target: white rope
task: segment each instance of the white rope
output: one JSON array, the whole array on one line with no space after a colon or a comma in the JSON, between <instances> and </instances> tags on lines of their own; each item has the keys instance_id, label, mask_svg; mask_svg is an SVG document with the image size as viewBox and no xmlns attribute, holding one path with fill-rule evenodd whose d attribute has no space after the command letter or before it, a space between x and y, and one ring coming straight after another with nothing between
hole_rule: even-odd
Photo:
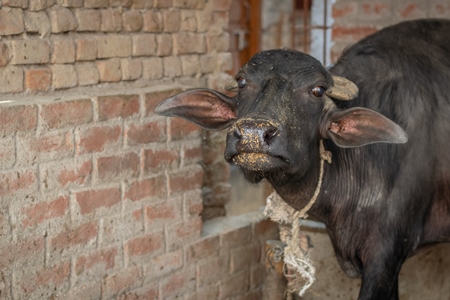
<instances>
[{"instance_id":1,"label":"white rope","mask_svg":"<svg viewBox=\"0 0 450 300\"><path fill-rule=\"evenodd\" d=\"M283 201L281 197L274 191L266 200L266 206L263 213L272 220L281 224L291 224L290 228L284 226L280 230L280 240L286 244L284 252L285 275L288 279L287 298L292 300L292 293L298 292L299 296L303 296L306 291L315 281L315 267L310 259L308 246L301 247L300 234L300 219L307 217L307 213L314 204L319 196L323 180L324 166L325 161L331 164L331 152L324 150L323 141L321 138L319 147L320 155L320 166L319 177L317 185L313 195L305 207L299 211L296 210Z\"/></svg>"}]
</instances>

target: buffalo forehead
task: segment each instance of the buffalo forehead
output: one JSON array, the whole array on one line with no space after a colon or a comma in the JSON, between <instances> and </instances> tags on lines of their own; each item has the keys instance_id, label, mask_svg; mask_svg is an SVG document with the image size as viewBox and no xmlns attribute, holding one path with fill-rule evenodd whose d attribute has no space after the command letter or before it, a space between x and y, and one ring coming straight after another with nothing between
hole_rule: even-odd
<instances>
[{"instance_id":1,"label":"buffalo forehead","mask_svg":"<svg viewBox=\"0 0 450 300\"><path fill-rule=\"evenodd\" d=\"M246 64L243 66L242 71L249 76L257 77L261 80L266 80L275 77L280 77L286 80L286 82L291 82L293 86L297 87L307 85L312 85L318 83L326 86L329 81L330 83L330 76L318 60L307 54L296 51L280 49L278 50L274 50L264 51L257 54Z\"/></svg>"}]
</instances>

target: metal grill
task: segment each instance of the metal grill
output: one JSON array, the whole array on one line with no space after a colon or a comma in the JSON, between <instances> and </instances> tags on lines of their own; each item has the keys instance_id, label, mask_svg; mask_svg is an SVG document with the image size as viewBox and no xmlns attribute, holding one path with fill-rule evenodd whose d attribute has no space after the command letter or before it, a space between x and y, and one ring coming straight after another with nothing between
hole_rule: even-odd
<instances>
[{"instance_id":1,"label":"metal grill","mask_svg":"<svg viewBox=\"0 0 450 300\"><path fill-rule=\"evenodd\" d=\"M306 53L313 54L313 55L318 53L311 53L313 49L311 48L312 38L312 33L315 29L321 31L323 42L321 48L321 57L316 57L326 66L329 62L329 42L327 34L331 28L331 23L328 18L329 11L328 6L330 0L299 0L294 0L291 19L292 20L291 29L291 47ZM322 8L320 12L323 18L316 18L312 15L313 1L315 1L316 9L322 4Z\"/></svg>"}]
</instances>

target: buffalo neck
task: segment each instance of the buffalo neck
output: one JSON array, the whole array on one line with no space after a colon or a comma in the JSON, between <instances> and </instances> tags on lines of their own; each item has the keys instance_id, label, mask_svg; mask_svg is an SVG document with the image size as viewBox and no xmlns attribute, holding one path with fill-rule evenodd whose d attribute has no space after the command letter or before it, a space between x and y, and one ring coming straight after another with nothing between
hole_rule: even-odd
<instances>
[{"instance_id":1,"label":"buffalo neck","mask_svg":"<svg viewBox=\"0 0 450 300\"><path fill-rule=\"evenodd\" d=\"M295 177L290 181L288 183L281 186L274 185L274 188L284 201L294 208L299 211L304 210L305 212L326 223L326 214L323 213L323 209L317 209L322 205L314 205L322 198L322 187L326 174L327 166L331 161L331 152L324 150L323 141L320 141L320 148L317 152L318 155L313 155L313 161L310 170L302 176Z\"/></svg>"}]
</instances>

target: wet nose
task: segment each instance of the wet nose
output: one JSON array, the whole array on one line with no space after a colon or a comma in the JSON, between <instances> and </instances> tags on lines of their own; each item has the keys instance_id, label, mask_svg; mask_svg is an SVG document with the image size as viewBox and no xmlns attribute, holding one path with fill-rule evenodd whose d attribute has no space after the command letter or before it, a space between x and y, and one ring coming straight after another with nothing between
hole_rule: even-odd
<instances>
[{"instance_id":1,"label":"wet nose","mask_svg":"<svg viewBox=\"0 0 450 300\"><path fill-rule=\"evenodd\" d=\"M270 121L264 120L243 120L235 123L233 130L233 135L235 139L243 145L252 148L258 148L270 146L274 141L277 137L279 133L279 129L277 125Z\"/></svg>"}]
</instances>

